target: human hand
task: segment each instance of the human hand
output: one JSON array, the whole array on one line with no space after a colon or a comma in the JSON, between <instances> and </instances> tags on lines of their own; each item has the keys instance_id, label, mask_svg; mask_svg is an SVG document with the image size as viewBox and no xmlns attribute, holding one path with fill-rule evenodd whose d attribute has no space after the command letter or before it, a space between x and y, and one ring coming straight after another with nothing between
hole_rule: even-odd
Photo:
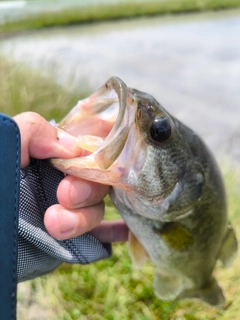
<instances>
[{"instance_id":1,"label":"human hand","mask_svg":"<svg viewBox=\"0 0 240 320\"><path fill-rule=\"evenodd\" d=\"M102 242L109 242L126 241L128 232L126 225L123 221L101 221L104 213L104 208L103 199L109 191L110 187L68 176L61 181L58 187L57 196L59 203L48 208L45 214L44 221L46 227L50 235L57 239L62 240L77 236L89 231ZM60 132L39 115L31 112L27 112L16 116L14 119L18 125L21 133L21 167L24 168L29 164L31 158L44 159L57 157L64 158L68 158L80 156L84 156L85 152L77 144L74 137L64 132Z\"/></svg>"}]
</instances>

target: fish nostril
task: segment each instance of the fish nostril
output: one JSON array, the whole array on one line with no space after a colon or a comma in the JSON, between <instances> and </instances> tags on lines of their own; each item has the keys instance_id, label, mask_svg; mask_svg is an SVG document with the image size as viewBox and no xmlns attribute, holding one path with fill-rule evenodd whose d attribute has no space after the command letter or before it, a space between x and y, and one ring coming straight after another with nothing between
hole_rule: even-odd
<instances>
[{"instance_id":1,"label":"fish nostril","mask_svg":"<svg viewBox=\"0 0 240 320\"><path fill-rule=\"evenodd\" d=\"M151 106L151 111L154 112L156 111L156 107L152 105Z\"/></svg>"},{"instance_id":2,"label":"fish nostril","mask_svg":"<svg viewBox=\"0 0 240 320\"><path fill-rule=\"evenodd\" d=\"M147 110L152 110L150 111L155 112L156 111L156 107L154 105L147 103L146 102L145 106Z\"/></svg>"},{"instance_id":3,"label":"fish nostril","mask_svg":"<svg viewBox=\"0 0 240 320\"><path fill-rule=\"evenodd\" d=\"M130 105L134 104L135 100L133 99L135 98L129 97L127 103L128 101L129 106Z\"/></svg>"}]
</instances>

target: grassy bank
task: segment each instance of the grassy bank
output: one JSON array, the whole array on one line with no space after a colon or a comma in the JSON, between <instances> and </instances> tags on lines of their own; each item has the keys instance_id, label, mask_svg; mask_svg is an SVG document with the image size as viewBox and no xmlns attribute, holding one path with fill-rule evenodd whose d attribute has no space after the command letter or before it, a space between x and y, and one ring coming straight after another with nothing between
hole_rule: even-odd
<instances>
[{"instance_id":1,"label":"grassy bank","mask_svg":"<svg viewBox=\"0 0 240 320\"><path fill-rule=\"evenodd\" d=\"M240 287L239 269L240 259L239 257L232 268L225 270L220 265L217 269L217 277L229 303L225 309L215 309L197 301L165 302L156 299L152 290L153 268L150 264L145 266L142 270L133 269L125 244L115 244L113 248L113 256L109 259L85 266L64 264L53 273L19 285L18 304L18 318L22 320L43 320L47 319L72 320L161 320L235 320L239 319ZM60 119L77 100L86 96L86 92L69 92L57 86L48 78L8 62L0 58L0 111L11 115L28 110L36 111L48 119L55 118ZM240 172L236 169L229 169L231 164L223 162L221 164L228 192L230 217L239 235L240 233L240 217L239 213L240 201L239 197L240 189ZM117 217L116 211L107 203L106 213L108 219Z\"/></svg>"},{"instance_id":2,"label":"grassy bank","mask_svg":"<svg viewBox=\"0 0 240 320\"><path fill-rule=\"evenodd\" d=\"M59 120L66 114L66 110L74 106L78 100L89 94L85 91L75 92L70 92L55 84L52 79L42 74L31 72L19 64L8 61L4 58L0 58L0 111L12 116L25 111L34 111L39 113L46 118Z\"/></svg>"},{"instance_id":3,"label":"grassy bank","mask_svg":"<svg viewBox=\"0 0 240 320\"><path fill-rule=\"evenodd\" d=\"M17 21L7 22L0 26L0 34L10 33L49 27L88 23L118 19L123 19L136 17L158 15L182 13L227 9L240 7L240 0L164 0L162 1L148 1L139 3L137 2L127 2L105 5L73 8L49 13L41 13L27 17Z\"/></svg>"}]
</instances>

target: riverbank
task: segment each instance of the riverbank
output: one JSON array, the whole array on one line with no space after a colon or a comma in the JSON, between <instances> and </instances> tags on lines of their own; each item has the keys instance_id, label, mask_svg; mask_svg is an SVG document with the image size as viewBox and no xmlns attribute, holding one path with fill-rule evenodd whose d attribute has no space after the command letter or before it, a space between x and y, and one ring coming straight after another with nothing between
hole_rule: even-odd
<instances>
[{"instance_id":1,"label":"riverbank","mask_svg":"<svg viewBox=\"0 0 240 320\"><path fill-rule=\"evenodd\" d=\"M13 21L6 21L2 24L0 24L0 34L12 33L16 33L24 31L61 26L65 26L99 22L104 21L126 19L137 17L162 15L187 13L220 10L240 7L240 0L165 0L161 1L151 1L145 2L141 1L127 2L118 2L114 3L79 7L75 6L58 10L47 12L41 12L14 19Z\"/></svg>"},{"instance_id":2,"label":"riverbank","mask_svg":"<svg viewBox=\"0 0 240 320\"><path fill-rule=\"evenodd\" d=\"M240 125L239 108L240 94L238 84L240 80L240 44L238 40L240 32L240 10L226 10L225 11L182 15L125 20L80 26L46 29L1 41L0 53L16 62L32 68L51 77L64 88L80 90L84 88L94 91L113 75L120 77L129 86L151 94L172 114L196 131L205 141L216 156L221 159L222 154L227 154L239 163L240 159L239 145L240 137Z\"/></svg>"},{"instance_id":3,"label":"riverbank","mask_svg":"<svg viewBox=\"0 0 240 320\"><path fill-rule=\"evenodd\" d=\"M134 269L129 258L125 244L114 244L112 257L86 266L64 264L52 273L18 285L18 319L43 320L47 319L56 320L104 320L109 319L120 320L124 319L167 320L237 320L239 316L240 291L239 278L239 268L240 258L235 262L233 267L227 270L218 267L217 276L226 295L228 304L225 309L216 309L197 301L164 302L157 299L153 293L152 282L154 271L152 266L148 264L141 270ZM63 88L58 86L47 77L12 62L0 58L0 110L11 115L27 110L39 112L48 119L54 118L60 119L77 100L87 96L85 92L70 92ZM232 164L222 162L221 166L225 180L228 197L230 218L239 235L240 230L239 203L239 194L240 186L238 169L228 169ZM118 218L117 214L107 201L106 206L107 218Z\"/></svg>"}]
</instances>

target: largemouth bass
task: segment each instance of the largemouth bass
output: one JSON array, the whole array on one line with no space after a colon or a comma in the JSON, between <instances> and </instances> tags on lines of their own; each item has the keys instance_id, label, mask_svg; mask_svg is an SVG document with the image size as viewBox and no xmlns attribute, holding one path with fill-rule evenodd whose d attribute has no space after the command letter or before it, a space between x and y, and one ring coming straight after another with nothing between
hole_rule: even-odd
<instances>
[{"instance_id":1,"label":"largemouth bass","mask_svg":"<svg viewBox=\"0 0 240 320\"><path fill-rule=\"evenodd\" d=\"M110 196L114 204L129 227L129 250L134 264L140 268L149 258L156 267L154 286L155 293L161 300L170 300L178 298L198 298L212 305L223 305L225 300L222 291L212 273L218 259L225 266L229 266L235 258L237 251L237 241L232 226L228 223L225 189L219 169L211 153L201 139L191 130L167 112L151 95L127 87L125 83L117 77L112 77L95 93L88 98L79 102L59 124L58 128L75 136L80 146L89 151L89 156L65 160L61 159L53 159L52 164L64 173L112 186Z\"/></svg>"}]
</instances>

